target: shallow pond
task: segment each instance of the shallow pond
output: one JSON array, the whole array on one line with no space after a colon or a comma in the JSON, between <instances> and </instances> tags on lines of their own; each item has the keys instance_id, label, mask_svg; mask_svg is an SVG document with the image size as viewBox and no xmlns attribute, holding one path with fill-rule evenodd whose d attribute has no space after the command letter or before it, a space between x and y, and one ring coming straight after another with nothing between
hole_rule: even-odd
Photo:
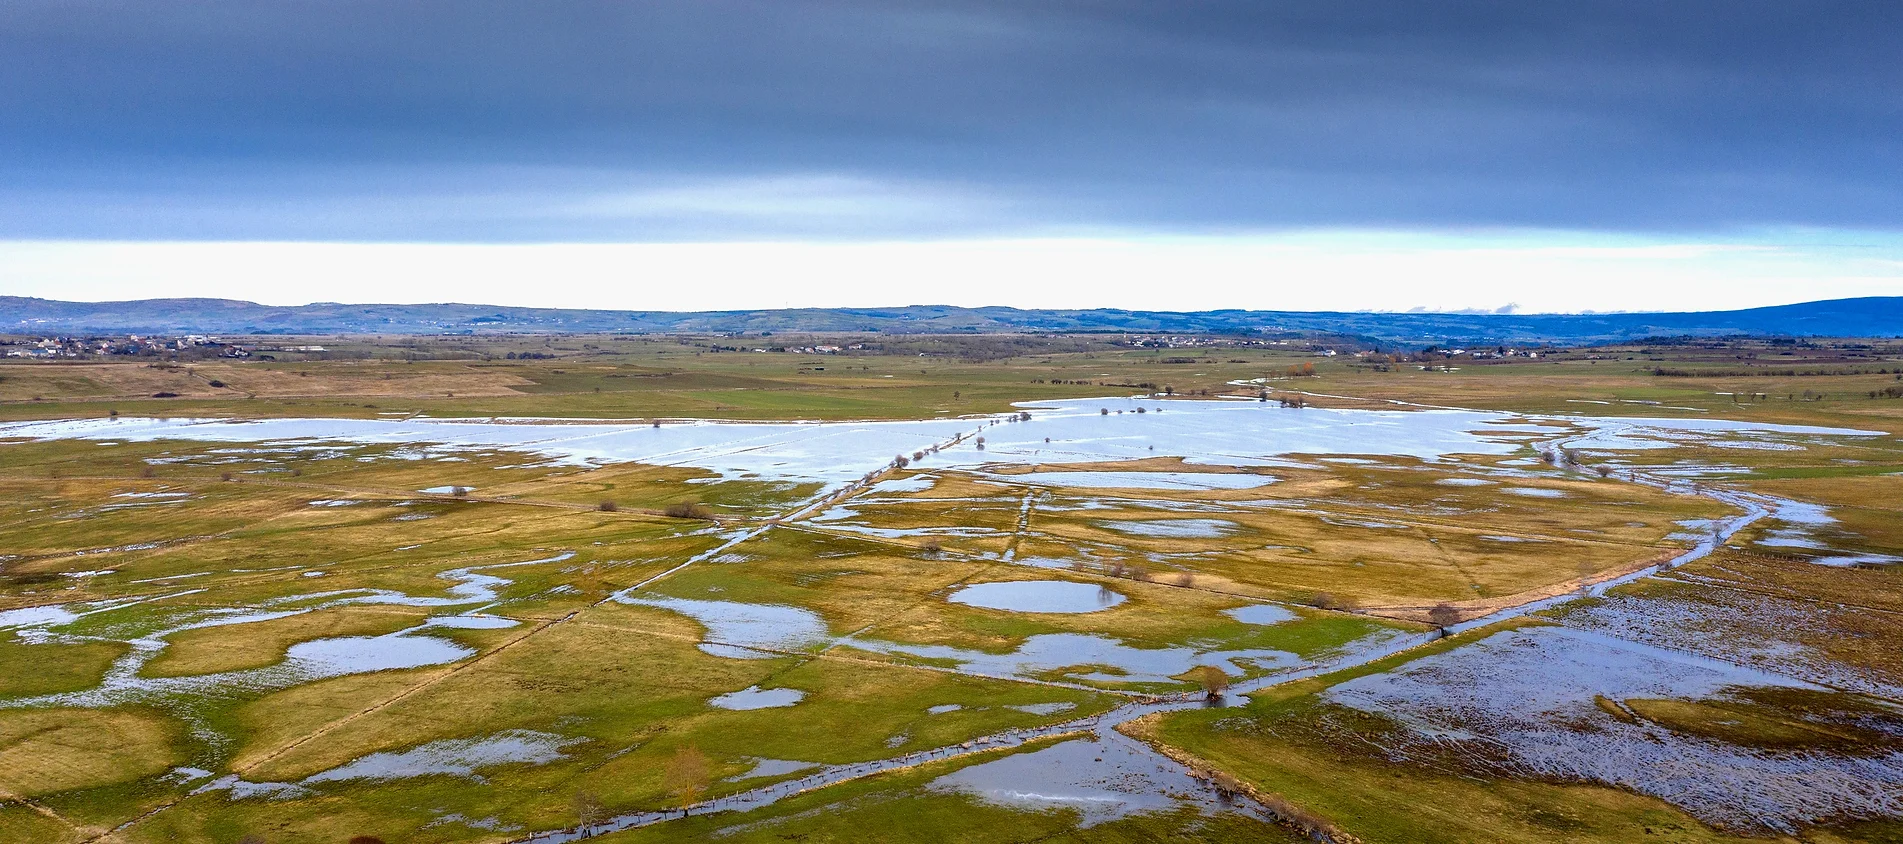
<instances>
[{"instance_id":1,"label":"shallow pond","mask_svg":"<svg viewBox=\"0 0 1903 844\"><path fill-rule=\"evenodd\" d=\"M954 771L931 782L926 788L968 794L985 802L1029 811L1073 810L1081 814L1081 828L1144 812L1169 811L1185 805L1212 812L1223 808L1207 785L1188 776L1182 768L1134 746L1128 738L1100 735L1092 739L1073 739L1031 752L1014 754Z\"/></svg>"},{"instance_id":2,"label":"shallow pond","mask_svg":"<svg viewBox=\"0 0 1903 844\"><path fill-rule=\"evenodd\" d=\"M354 780L382 781L432 775L472 777L482 768L511 764L545 764L563 758L563 748L586 740L530 730L510 730L479 738L442 740L427 743L405 751L372 753L339 767L302 779L301 784Z\"/></svg>"},{"instance_id":3,"label":"shallow pond","mask_svg":"<svg viewBox=\"0 0 1903 844\"><path fill-rule=\"evenodd\" d=\"M1276 482L1275 477L1257 474L1193 472L1076 471L1048 471L994 476L1002 480L1058 487L1196 491L1201 490L1233 490L1257 488Z\"/></svg>"},{"instance_id":4,"label":"shallow pond","mask_svg":"<svg viewBox=\"0 0 1903 844\"><path fill-rule=\"evenodd\" d=\"M1069 581L1045 580L1041 581L1016 581L981 583L963 587L946 599L950 602L989 609L1036 613L1075 614L1094 612L1117 606L1127 600L1124 595L1099 585Z\"/></svg>"},{"instance_id":5,"label":"shallow pond","mask_svg":"<svg viewBox=\"0 0 1903 844\"><path fill-rule=\"evenodd\" d=\"M814 612L798 607L652 596L617 595L615 600L624 604L654 607L673 611L694 619L705 627L707 632L700 649L714 655L737 658L773 658L775 654L762 652L798 650L830 642L825 622Z\"/></svg>"},{"instance_id":6,"label":"shallow pond","mask_svg":"<svg viewBox=\"0 0 1903 844\"><path fill-rule=\"evenodd\" d=\"M286 660L292 670L313 676L325 677L442 664L459 660L475 654L473 650L450 641L428 636L414 636L398 633L372 637L341 637L299 642L289 648Z\"/></svg>"},{"instance_id":7,"label":"shallow pond","mask_svg":"<svg viewBox=\"0 0 1903 844\"><path fill-rule=\"evenodd\" d=\"M1788 832L1825 818L1903 814L1903 752L1880 750L1856 757L1820 748L1777 750L1740 746L1705 736L1677 732L1644 719L1613 716L1603 703L1642 699L1694 700L1725 697L1740 687L1817 688L1788 677L1604 635L1562 628L1544 627L1498 633L1457 650L1418 659L1394 671L1356 678L1329 689L1323 696L1336 703L1392 717L1410 728L1414 736L1389 746L1389 753L1445 754L1447 743L1478 740L1486 747L1475 758L1500 758L1507 773L1562 780L1599 782L1659 797L1717 825Z\"/></svg>"},{"instance_id":8,"label":"shallow pond","mask_svg":"<svg viewBox=\"0 0 1903 844\"><path fill-rule=\"evenodd\" d=\"M703 468L726 477L843 484L889 462L894 454L911 454L964 435L965 441L922 459L930 468L972 468L1003 462L1024 464L1103 462L1174 456L1199 464L1239 466L1276 465L1280 456L1293 454L1395 456L1434 460L1453 454L1511 455L1527 437L1561 437L1569 433L1532 424L1529 417L1488 411L1289 409L1251 401L1198 400L1138 401L1127 397L1019 403L1035 417L1028 423L966 418L904 421L771 423L686 421L662 425L622 422L569 423L530 419L273 419L246 421L123 417L0 424L0 437L65 438L144 442L163 439L242 443L277 442L309 446L332 440L360 444L430 445L413 449L410 456L449 459L459 452L504 449L526 452L566 465L624 462ZM1585 449L1657 448L1675 441L1702 442L1721 432L1729 442L1751 437L1877 436L1880 432L1702 419L1638 419L1547 416L1591 430L1569 443ZM987 441L981 451L971 437L981 430ZM1139 407L1168 412L1133 413Z\"/></svg>"}]
</instances>

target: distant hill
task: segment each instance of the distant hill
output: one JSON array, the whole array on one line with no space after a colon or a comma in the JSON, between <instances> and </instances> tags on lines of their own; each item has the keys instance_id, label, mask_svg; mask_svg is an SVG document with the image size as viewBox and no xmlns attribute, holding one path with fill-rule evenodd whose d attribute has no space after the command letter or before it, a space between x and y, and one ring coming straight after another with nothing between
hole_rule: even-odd
<instances>
[{"instance_id":1,"label":"distant hill","mask_svg":"<svg viewBox=\"0 0 1903 844\"><path fill-rule=\"evenodd\" d=\"M1354 336L1387 343L1590 343L1669 335L1903 336L1903 296L1847 299L1730 311L1670 313L1544 314L1377 313L1222 310L1194 312L1140 311L1113 309L1063 310L935 306L683 312L526 308L452 303L401 305L319 303L301 306L271 306L226 299L162 299L89 303L0 296L0 333L43 335L83 333L328 335L335 334L623 332L660 333L813 332L952 333L1081 332L1245 333L1282 332Z\"/></svg>"}]
</instances>

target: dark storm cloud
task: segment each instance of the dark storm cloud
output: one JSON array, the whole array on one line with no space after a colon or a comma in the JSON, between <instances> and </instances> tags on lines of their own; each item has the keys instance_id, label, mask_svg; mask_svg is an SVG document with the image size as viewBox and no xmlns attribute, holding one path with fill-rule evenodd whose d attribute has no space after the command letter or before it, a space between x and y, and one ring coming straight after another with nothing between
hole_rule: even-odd
<instances>
[{"instance_id":1,"label":"dark storm cloud","mask_svg":"<svg viewBox=\"0 0 1903 844\"><path fill-rule=\"evenodd\" d=\"M515 240L935 236L1119 229L1213 232L1284 226L1540 226L1653 230L1795 224L1898 229L1903 217L1903 5L1891 2L1420 2L1416 1L947 3L692 0L672 3L304 2L164 3L15 0L0 6L0 236Z\"/></svg>"}]
</instances>

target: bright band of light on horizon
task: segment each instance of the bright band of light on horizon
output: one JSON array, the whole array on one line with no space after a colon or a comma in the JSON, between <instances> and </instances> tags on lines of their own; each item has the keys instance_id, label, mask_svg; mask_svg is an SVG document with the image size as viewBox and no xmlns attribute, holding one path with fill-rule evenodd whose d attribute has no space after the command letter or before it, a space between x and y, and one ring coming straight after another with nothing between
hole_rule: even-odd
<instances>
[{"instance_id":1,"label":"bright band of light on horizon","mask_svg":"<svg viewBox=\"0 0 1903 844\"><path fill-rule=\"evenodd\" d=\"M923 304L1065 308L1316 310L1512 310L1532 312L1717 310L1891 293L1903 288L1903 266L1893 245L1785 244L1593 240L1594 246L1572 238L1430 236L1378 233L1308 233L1246 238L1026 239L859 243L466 244L28 241L0 242L0 293L55 299L105 301L187 295L239 299L269 304L466 302L517 306L679 311L801 307L866 307Z\"/></svg>"}]
</instances>

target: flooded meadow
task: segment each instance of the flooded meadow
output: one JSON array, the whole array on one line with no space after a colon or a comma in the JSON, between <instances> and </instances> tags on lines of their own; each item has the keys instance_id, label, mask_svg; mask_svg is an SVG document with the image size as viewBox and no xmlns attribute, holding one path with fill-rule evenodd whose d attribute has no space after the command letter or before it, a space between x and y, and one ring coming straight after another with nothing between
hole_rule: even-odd
<instances>
[{"instance_id":1,"label":"flooded meadow","mask_svg":"<svg viewBox=\"0 0 1903 844\"><path fill-rule=\"evenodd\" d=\"M0 766L0 827L57 817L70 829L142 841L275 824L289 840L321 840L350 823L391 840L567 841L692 823L705 830L788 824L827 794L1053 819L1074 830L1219 826L1280 840L1309 822L1305 813L1131 727L1163 716L1250 718L1266 695L1333 677L1316 699L1385 723L1380 749L1395 765L1457 763L1485 777L1592 783L1656 797L1715 827L1783 832L1903 813L1903 733L1896 666L1840 641L1897 632L1843 606L1726 580L1727 543L1805 552L1804 565L1855 575L1888 562L1877 547L1847 547L1830 507L1695 482L1671 471L1718 453L1790 454L1872 441L1870 430L1707 419L1625 419L1458 410L1292 408L1251 400L1104 398L1023 403L1015 414L878 422L568 422L532 419L90 419L0 423L11 500L0 541ZM72 750L108 720L120 740ZM1729 718L1782 738L1748 740ZM1766 714L1802 697L1799 716Z\"/></svg>"}]
</instances>

